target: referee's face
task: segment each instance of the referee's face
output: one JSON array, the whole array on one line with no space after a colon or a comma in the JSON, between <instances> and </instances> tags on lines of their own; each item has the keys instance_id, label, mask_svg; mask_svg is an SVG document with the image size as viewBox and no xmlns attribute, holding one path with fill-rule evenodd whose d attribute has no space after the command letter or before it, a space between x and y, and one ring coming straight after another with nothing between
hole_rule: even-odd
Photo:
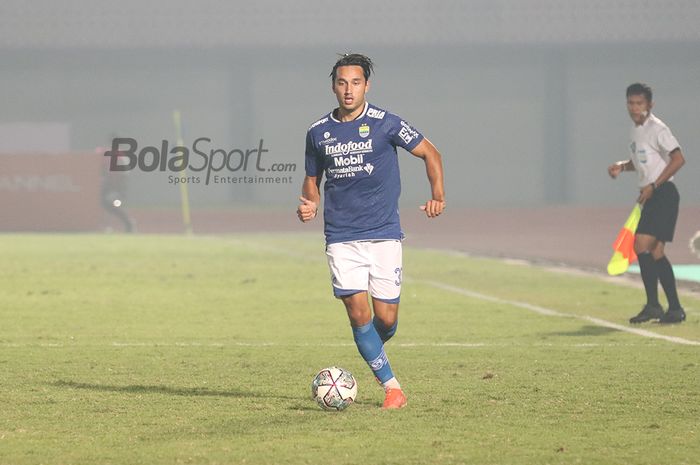
<instances>
[{"instance_id":1,"label":"referee's face","mask_svg":"<svg viewBox=\"0 0 700 465\"><path fill-rule=\"evenodd\" d=\"M649 114L652 105L642 93L638 95L631 95L627 97L627 107L630 117L636 125L640 125L644 123Z\"/></svg>"},{"instance_id":2,"label":"referee's face","mask_svg":"<svg viewBox=\"0 0 700 465\"><path fill-rule=\"evenodd\" d=\"M337 67L336 77L333 83L333 91L341 108L345 113L350 114L365 104L365 95L369 87L369 82L365 79L362 66L354 65Z\"/></svg>"}]
</instances>

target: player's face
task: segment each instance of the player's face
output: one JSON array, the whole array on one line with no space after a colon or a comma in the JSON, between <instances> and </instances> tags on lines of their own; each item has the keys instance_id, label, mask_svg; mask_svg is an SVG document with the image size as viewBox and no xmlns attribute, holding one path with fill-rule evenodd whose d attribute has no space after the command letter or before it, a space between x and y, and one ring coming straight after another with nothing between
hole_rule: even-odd
<instances>
[{"instance_id":1,"label":"player's face","mask_svg":"<svg viewBox=\"0 0 700 465\"><path fill-rule=\"evenodd\" d=\"M643 94L638 95L630 95L627 99L627 107L630 117L634 122L635 124L639 125L643 124L647 117L652 106L651 102L649 102Z\"/></svg>"},{"instance_id":2,"label":"player's face","mask_svg":"<svg viewBox=\"0 0 700 465\"><path fill-rule=\"evenodd\" d=\"M365 95L369 88L369 82L365 79L362 67L355 65L338 67L336 71L336 77L333 83L333 91L342 110L346 113L352 113L365 104Z\"/></svg>"}]
</instances>

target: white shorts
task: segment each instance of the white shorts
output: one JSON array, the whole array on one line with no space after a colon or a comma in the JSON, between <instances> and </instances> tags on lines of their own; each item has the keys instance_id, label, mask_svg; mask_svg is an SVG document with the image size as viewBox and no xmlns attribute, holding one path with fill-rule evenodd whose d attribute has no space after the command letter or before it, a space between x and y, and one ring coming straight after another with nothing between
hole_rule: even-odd
<instances>
[{"instance_id":1,"label":"white shorts","mask_svg":"<svg viewBox=\"0 0 700 465\"><path fill-rule=\"evenodd\" d=\"M373 297L388 303L398 303L400 298L402 274L402 245L400 240L366 240L328 244L326 248L326 253L331 274L334 295L339 298L360 292L367 291Z\"/></svg>"}]
</instances>

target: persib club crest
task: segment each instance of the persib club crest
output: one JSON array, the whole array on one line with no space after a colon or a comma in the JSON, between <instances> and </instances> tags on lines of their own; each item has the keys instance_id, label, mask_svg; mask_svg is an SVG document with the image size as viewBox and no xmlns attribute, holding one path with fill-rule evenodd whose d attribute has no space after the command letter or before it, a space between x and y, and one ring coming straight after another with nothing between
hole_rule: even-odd
<instances>
[{"instance_id":1,"label":"persib club crest","mask_svg":"<svg viewBox=\"0 0 700 465\"><path fill-rule=\"evenodd\" d=\"M359 127L359 134L362 138L366 138L370 133L370 127L365 123Z\"/></svg>"}]
</instances>

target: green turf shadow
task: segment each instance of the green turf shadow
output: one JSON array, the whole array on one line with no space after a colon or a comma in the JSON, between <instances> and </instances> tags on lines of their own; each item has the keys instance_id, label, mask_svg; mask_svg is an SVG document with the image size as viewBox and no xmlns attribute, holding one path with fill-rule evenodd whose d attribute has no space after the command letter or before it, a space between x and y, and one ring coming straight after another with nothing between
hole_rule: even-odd
<instances>
[{"instance_id":1,"label":"green turf shadow","mask_svg":"<svg viewBox=\"0 0 700 465\"><path fill-rule=\"evenodd\" d=\"M272 395L263 393L239 390L230 390L226 391L218 390L212 390L205 388L179 388L160 385L128 385L124 386L84 383L72 381L60 380L50 384L53 386L65 388L103 392L127 393L132 394L160 394L176 396L195 397L225 397L248 398L272 398L284 400L299 400L299 397L289 396Z\"/></svg>"}]
</instances>

